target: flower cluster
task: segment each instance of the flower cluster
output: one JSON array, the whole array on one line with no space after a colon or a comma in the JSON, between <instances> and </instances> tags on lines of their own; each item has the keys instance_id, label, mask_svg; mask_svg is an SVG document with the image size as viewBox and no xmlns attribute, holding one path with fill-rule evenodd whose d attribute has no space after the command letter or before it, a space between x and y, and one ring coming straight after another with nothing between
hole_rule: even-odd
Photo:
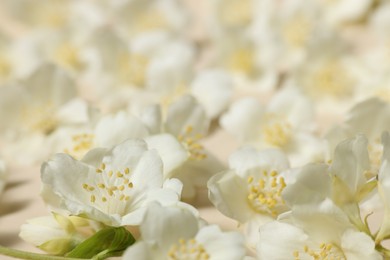
<instances>
[{"instance_id":1,"label":"flower cluster","mask_svg":"<svg viewBox=\"0 0 390 260\"><path fill-rule=\"evenodd\" d=\"M37 259L54 256L58 259L104 259L115 256L129 259L209 259L220 260L267 259L386 259L390 257L390 133L390 58L389 53L390 3L382 0L298 0L290 1L268 0L226 0L196 1L164 0L17 0L2 0L0 6L0 55L0 184L0 193L16 168L40 166L41 196L51 212L47 215L28 220L21 226L20 237L46 253L34 254L0 247L0 254ZM237 228L224 228L203 218L204 199L213 210L237 222Z\"/></svg>"}]
</instances>

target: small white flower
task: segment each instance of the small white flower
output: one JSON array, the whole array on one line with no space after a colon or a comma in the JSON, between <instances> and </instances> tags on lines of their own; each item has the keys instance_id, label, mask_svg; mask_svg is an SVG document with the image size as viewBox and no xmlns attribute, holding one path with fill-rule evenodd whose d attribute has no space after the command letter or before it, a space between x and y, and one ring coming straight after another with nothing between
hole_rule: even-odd
<instances>
[{"instance_id":1,"label":"small white flower","mask_svg":"<svg viewBox=\"0 0 390 260\"><path fill-rule=\"evenodd\" d=\"M0 116L8 122L0 127L0 131L5 141L4 155L22 162L30 163L43 158L47 158L49 151L43 148L49 146L46 142L48 137L61 126L73 126L84 123L88 120L88 107L85 101L77 98L75 81L62 70L54 65L45 64L40 67L28 78L19 85L10 85L2 88L2 94L0 98Z\"/></svg>"},{"instance_id":2,"label":"small white flower","mask_svg":"<svg viewBox=\"0 0 390 260\"><path fill-rule=\"evenodd\" d=\"M39 217L27 220L27 223L22 225L19 236L24 240L51 254L58 255L62 255L68 252L96 231L91 227L88 220L73 216L68 217L53 213L53 215L49 216ZM84 233L80 232L78 229L82 229Z\"/></svg>"},{"instance_id":3,"label":"small white flower","mask_svg":"<svg viewBox=\"0 0 390 260\"><path fill-rule=\"evenodd\" d=\"M334 159L330 166L326 164L313 164L302 167L296 174L296 181L287 186L283 195L287 205L291 207L298 205L317 204L327 199L331 199L333 203L342 209L353 224L359 229L363 231L369 231L361 217L359 205L366 200L371 197L373 191L376 187L377 182L370 171L370 167L367 146L367 140L364 136L360 135L355 138L351 138L343 141L336 147Z\"/></svg>"},{"instance_id":4,"label":"small white flower","mask_svg":"<svg viewBox=\"0 0 390 260\"><path fill-rule=\"evenodd\" d=\"M138 259L142 260L153 259L178 259L182 260L189 259L218 259L235 260L244 259L245 251L243 236L236 232L222 232L218 226L214 225L200 227L198 219L189 211L185 209L177 207L162 207L157 204L151 204L140 227L141 235L141 240L129 247L123 256L123 259Z\"/></svg>"},{"instance_id":5,"label":"small white flower","mask_svg":"<svg viewBox=\"0 0 390 260\"><path fill-rule=\"evenodd\" d=\"M289 210L282 197L282 193L289 181L291 173L287 171L289 166L286 156L281 151L269 149L259 152L252 148L248 147L239 150L232 154L229 160L230 170L219 173L212 177L208 182L209 194L209 198L219 211L225 215L236 220L240 223L247 223L247 229L246 230L250 243L254 244L257 239L257 231L258 227L267 222L274 220L280 214Z\"/></svg>"},{"instance_id":6,"label":"small white flower","mask_svg":"<svg viewBox=\"0 0 390 260\"><path fill-rule=\"evenodd\" d=\"M176 179L163 180L163 164L156 151L149 150L145 142L138 139L131 139L116 146L110 150L102 148L95 149L86 154L82 160L78 161L65 154L58 154L51 160L43 164L41 171L44 188L42 195L47 202L53 206L67 211L74 215L81 215L111 226L136 225L140 223L147 204L152 201L157 201L165 205L179 202L182 184Z\"/></svg>"},{"instance_id":7,"label":"small white flower","mask_svg":"<svg viewBox=\"0 0 390 260\"><path fill-rule=\"evenodd\" d=\"M320 139L314 135L313 131L312 114L313 113L312 106L308 99L295 89L288 88L276 94L267 106L262 105L258 100L252 97L243 98L233 103L228 112L221 117L220 122L223 128L238 138L241 142L254 145L259 148L278 148L283 150L288 155L290 160L294 166L301 165L311 161L317 161L322 159L322 147Z\"/></svg>"},{"instance_id":8,"label":"small white flower","mask_svg":"<svg viewBox=\"0 0 390 260\"><path fill-rule=\"evenodd\" d=\"M260 230L260 239L257 247L258 259L276 260L283 259L351 259L355 260L362 259L382 259L381 255L375 249L375 243L367 234L355 230L352 225L348 222L348 218L329 200L325 200L324 203L295 207L289 215L283 220L272 222L261 227Z\"/></svg>"}]
</instances>

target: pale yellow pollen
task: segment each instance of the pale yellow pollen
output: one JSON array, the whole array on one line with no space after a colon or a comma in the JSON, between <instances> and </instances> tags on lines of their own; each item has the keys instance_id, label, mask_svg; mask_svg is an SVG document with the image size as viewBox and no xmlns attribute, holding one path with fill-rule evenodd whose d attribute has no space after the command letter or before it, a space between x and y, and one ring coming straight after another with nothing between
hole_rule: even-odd
<instances>
[{"instance_id":1,"label":"pale yellow pollen","mask_svg":"<svg viewBox=\"0 0 390 260\"><path fill-rule=\"evenodd\" d=\"M102 173L102 170L100 169L96 169L96 173Z\"/></svg>"},{"instance_id":2,"label":"pale yellow pollen","mask_svg":"<svg viewBox=\"0 0 390 260\"><path fill-rule=\"evenodd\" d=\"M71 137L72 141L72 145L71 148L69 148L65 149L65 152L78 159L82 158L89 150L93 148L94 143L94 136L93 134L81 133L83 134L78 134L74 135ZM99 168L95 171L99 174L102 170L103 169Z\"/></svg>"},{"instance_id":3,"label":"pale yellow pollen","mask_svg":"<svg viewBox=\"0 0 390 260\"><path fill-rule=\"evenodd\" d=\"M129 190L129 189L133 188L133 183L129 179L122 177L125 175L120 171L116 171L115 176L112 169L108 171L107 167L104 163L96 170L99 170L99 176L103 176L98 178L103 178L98 182L91 185L84 183L82 184L82 188L88 192L91 192L90 200L93 204L98 200L105 203L113 200L126 201L130 200L130 196L126 194ZM125 172L128 168L127 168L122 171Z\"/></svg>"},{"instance_id":4,"label":"pale yellow pollen","mask_svg":"<svg viewBox=\"0 0 390 260\"><path fill-rule=\"evenodd\" d=\"M202 244L200 244L194 239L187 240L181 239L179 239L178 242L172 245L167 253L168 259L172 260L189 259L206 260L210 258L209 254L206 251Z\"/></svg>"},{"instance_id":5,"label":"pale yellow pollen","mask_svg":"<svg viewBox=\"0 0 390 260\"><path fill-rule=\"evenodd\" d=\"M207 158L203 145L199 144L198 141L203 137L199 134L198 134L194 136L193 133L193 127L190 125L185 128L184 134L180 135L178 135L178 139L183 145L187 150L190 156L189 158L192 160L202 160L206 158Z\"/></svg>"},{"instance_id":6,"label":"pale yellow pollen","mask_svg":"<svg viewBox=\"0 0 390 260\"><path fill-rule=\"evenodd\" d=\"M268 173L264 170L262 176L254 183L254 176L249 176L247 180L251 179L251 182L248 181L248 191L247 200L249 204L253 209L255 211L262 214L267 214L276 217L278 213L277 212L277 206L284 206L284 202L281 196L281 194L286 185L283 177L278 175L277 171L272 171Z\"/></svg>"},{"instance_id":7,"label":"pale yellow pollen","mask_svg":"<svg viewBox=\"0 0 390 260\"><path fill-rule=\"evenodd\" d=\"M317 247L313 248L309 248L309 246L305 245L304 244L302 255L305 259L308 258L304 255L306 255L315 260L346 260L346 258L343 252L336 246L330 243L322 243ZM293 252L294 260L300 260L301 256L300 252L297 250Z\"/></svg>"},{"instance_id":8,"label":"pale yellow pollen","mask_svg":"<svg viewBox=\"0 0 390 260\"><path fill-rule=\"evenodd\" d=\"M123 60L122 61L120 65L120 70L119 72L121 77L125 82L129 82L133 84L135 86L140 88L144 86L145 84L146 75L147 71L147 68L149 64L149 60L146 56L139 54L138 54L133 53L129 55L127 59Z\"/></svg>"},{"instance_id":9,"label":"pale yellow pollen","mask_svg":"<svg viewBox=\"0 0 390 260\"><path fill-rule=\"evenodd\" d=\"M248 183L252 183L254 179L253 176L249 176L251 177L248 177Z\"/></svg>"},{"instance_id":10,"label":"pale yellow pollen","mask_svg":"<svg viewBox=\"0 0 390 260\"><path fill-rule=\"evenodd\" d=\"M247 47L242 47L235 50L228 56L227 57L226 65L228 69L236 72L241 73L248 75L250 75L253 71L255 66L254 59L254 52L253 48Z\"/></svg>"},{"instance_id":11,"label":"pale yellow pollen","mask_svg":"<svg viewBox=\"0 0 390 260\"><path fill-rule=\"evenodd\" d=\"M129 174L130 172L129 168L125 168L124 172L125 174Z\"/></svg>"},{"instance_id":12,"label":"pale yellow pollen","mask_svg":"<svg viewBox=\"0 0 390 260\"><path fill-rule=\"evenodd\" d=\"M55 113L52 112L56 109L53 104L53 102L48 102L43 104L26 106L21 109L21 115L20 113L21 120L29 130L39 132L47 135L51 133L56 129L58 125L58 121L55 117Z\"/></svg>"},{"instance_id":13,"label":"pale yellow pollen","mask_svg":"<svg viewBox=\"0 0 390 260\"><path fill-rule=\"evenodd\" d=\"M290 141L292 132L292 128L290 124L286 122L276 122L267 125L264 127L262 132L264 141L268 144L277 147L282 147L286 145Z\"/></svg>"},{"instance_id":14,"label":"pale yellow pollen","mask_svg":"<svg viewBox=\"0 0 390 260\"><path fill-rule=\"evenodd\" d=\"M84 65L79 57L79 50L74 46L73 46L69 43L62 43L57 49L54 54L54 59L62 65L71 69L78 70L82 69Z\"/></svg>"},{"instance_id":15,"label":"pale yellow pollen","mask_svg":"<svg viewBox=\"0 0 390 260\"><path fill-rule=\"evenodd\" d=\"M253 8L252 1L246 0L233 0L231 1L227 1L222 4L218 10L219 11L218 16L221 20L222 24L226 26L239 27L247 25L252 19L253 15Z\"/></svg>"},{"instance_id":16,"label":"pale yellow pollen","mask_svg":"<svg viewBox=\"0 0 390 260\"><path fill-rule=\"evenodd\" d=\"M298 15L288 20L290 21L282 28L282 35L285 41L290 47L297 48L301 48L305 46L308 40L310 35L310 31L312 30L312 26L307 19L302 15Z\"/></svg>"},{"instance_id":17,"label":"pale yellow pollen","mask_svg":"<svg viewBox=\"0 0 390 260\"><path fill-rule=\"evenodd\" d=\"M350 76L345 66L341 62L336 59L332 59L325 61L310 72L307 71L308 83L304 85L305 89L310 95L323 98L324 94L325 95L336 97L341 97L349 95L353 89L354 83L353 79Z\"/></svg>"}]
</instances>

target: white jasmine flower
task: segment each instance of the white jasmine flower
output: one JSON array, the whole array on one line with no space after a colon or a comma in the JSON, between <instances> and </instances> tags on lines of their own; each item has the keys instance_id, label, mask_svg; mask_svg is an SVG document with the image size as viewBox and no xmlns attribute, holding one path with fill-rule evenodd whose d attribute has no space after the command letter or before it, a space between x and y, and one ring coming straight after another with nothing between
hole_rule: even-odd
<instances>
[{"instance_id":1,"label":"white jasmine flower","mask_svg":"<svg viewBox=\"0 0 390 260\"><path fill-rule=\"evenodd\" d=\"M72 216L68 217L53 213L53 215L35 218L27 220L27 223L21 226L21 230L19 235L23 240L36 246L42 250L55 255L62 255L68 252L88 237L94 233L94 229L90 225L89 221L80 217ZM81 231L82 228L83 234Z\"/></svg>"},{"instance_id":2,"label":"white jasmine flower","mask_svg":"<svg viewBox=\"0 0 390 260\"><path fill-rule=\"evenodd\" d=\"M278 93L267 106L262 105L257 99L248 97L239 100L233 103L228 112L221 117L220 122L223 128L238 138L243 143L255 145L259 148L278 148L286 152L293 165L302 165L308 162L322 160L321 141L313 134L313 126L311 121L313 109L310 102L295 89L287 89Z\"/></svg>"},{"instance_id":3,"label":"white jasmine flower","mask_svg":"<svg viewBox=\"0 0 390 260\"><path fill-rule=\"evenodd\" d=\"M376 174L380 167L383 148L381 141L381 136L384 131L390 131L389 125L390 121L390 107L388 103L376 98L371 98L355 105L348 113L344 122L340 125L335 127L328 132L325 137L327 142L328 148L327 154L328 160L333 160L333 152L336 145L345 139L354 137L356 135L362 133L368 138L368 149L371 168L370 171ZM371 115L377 115L374 117Z\"/></svg>"},{"instance_id":4,"label":"white jasmine flower","mask_svg":"<svg viewBox=\"0 0 390 260\"><path fill-rule=\"evenodd\" d=\"M254 244L257 240L257 231L259 226L265 223L273 220L279 215L289 209L285 204L282 193L286 186L292 176L288 170L289 164L286 157L281 151L269 149L258 152L253 148L247 147L239 150L232 154L229 160L229 164L230 170L224 171L217 174L208 181L209 195L210 200L216 207L221 212L225 215L236 220L240 223L247 223L247 229L246 230L250 243Z\"/></svg>"},{"instance_id":5,"label":"white jasmine flower","mask_svg":"<svg viewBox=\"0 0 390 260\"><path fill-rule=\"evenodd\" d=\"M123 259L184 259L223 259L230 260L243 259L245 254L245 249L242 235L236 232L222 232L217 225L213 225L200 227L198 219L189 211L182 208L174 207L162 207L157 204L151 204L140 227L141 237L134 245L129 247L123 256Z\"/></svg>"},{"instance_id":6,"label":"white jasmine flower","mask_svg":"<svg viewBox=\"0 0 390 260\"><path fill-rule=\"evenodd\" d=\"M261 227L260 230L260 239L257 248L258 259L334 259L352 259L356 260L361 259L382 259L381 255L375 249L375 244L371 237L364 233L355 230L349 222L347 217L329 200L325 201L317 205L296 206L292 211L284 220L272 222Z\"/></svg>"},{"instance_id":7,"label":"white jasmine flower","mask_svg":"<svg viewBox=\"0 0 390 260\"><path fill-rule=\"evenodd\" d=\"M342 210L343 210L353 224L362 231L369 232L368 228L361 218L359 204L371 197L371 193L375 188L377 183L370 173L370 167L367 146L367 139L361 135L354 138L348 139L342 142L336 147L334 159L329 166L325 164L309 165L304 167L296 173L296 182L289 185L284 191L283 195L287 205L291 207L298 205L317 204L324 200L329 199Z\"/></svg>"},{"instance_id":8,"label":"white jasmine flower","mask_svg":"<svg viewBox=\"0 0 390 260\"><path fill-rule=\"evenodd\" d=\"M165 205L179 202L182 184L176 179L163 180L163 164L156 151L149 150L145 142L138 139L131 139L114 147L110 150L101 148L91 150L80 162L65 154L58 154L51 160L43 164L41 172L44 185L44 191L42 195L47 202L53 206L61 208L69 212L73 215L81 215L111 226L134 225L139 225L148 202L157 201Z\"/></svg>"}]
</instances>

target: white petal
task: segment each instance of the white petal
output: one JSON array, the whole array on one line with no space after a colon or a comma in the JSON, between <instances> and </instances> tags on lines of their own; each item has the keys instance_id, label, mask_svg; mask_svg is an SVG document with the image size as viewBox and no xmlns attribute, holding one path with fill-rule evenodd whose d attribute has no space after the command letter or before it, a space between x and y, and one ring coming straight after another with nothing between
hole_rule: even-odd
<instances>
[{"instance_id":1,"label":"white petal","mask_svg":"<svg viewBox=\"0 0 390 260\"><path fill-rule=\"evenodd\" d=\"M122 257L123 259L124 260L131 260L135 259L142 260L148 260L152 259L151 249L147 242L142 241L140 241L129 247L128 248L124 253Z\"/></svg>"},{"instance_id":2,"label":"white petal","mask_svg":"<svg viewBox=\"0 0 390 260\"><path fill-rule=\"evenodd\" d=\"M133 116L129 115L122 111L113 116L109 115L104 117L100 119L96 126L95 132L96 140L97 145L101 147L107 147L109 148L122 142L128 139L137 138L141 138L145 137L149 134L147 128L140 120Z\"/></svg>"},{"instance_id":3,"label":"white petal","mask_svg":"<svg viewBox=\"0 0 390 260\"><path fill-rule=\"evenodd\" d=\"M178 100L174 103L168 108L167 116L165 125L166 131L176 136L178 136L185 133L188 126L192 128L191 134L195 135L198 134L204 135L207 133L209 126L209 121L202 106L199 105L193 96L185 95Z\"/></svg>"},{"instance_id":4,"label":"white petal","mask_svg":"<svg viewBox=\"0 0 390 260\"><path fill-rule=\"evenodd\" d=\"M214 118L220 115L227 107L229 103L232 98L233 90L233 83L228 73L221 70L207 70L198 74L194 80L191 85L191 91L194 96L204 108L209 118Z\"/></svg>"},{"instance_id":5,"label":"white petal","mask_svg":"<svg viewBox=\"0 0 390 260\"><path fill-rule=\"evenodd\" d=\"M259 135L260 127L264 113L263 107L257 99L253 98L244 98L233 103L227 113L226 113L221 117L220 122L221 126L227 131L235 136L242 141L255 140Z\"/></svg>"},{"instance_id":6,"label":"white petal","mask_svg":"<svg viewBox=\"0 0 390 260\"><path fill-rule=\"evenodd\" d=\"M210 256L210 259L223 259L230 260L242 259L245 254L245 250L244 239L243 235L237 232L222 232L217 225L204 226L206 227L201 228L195 238L197 242L201 243L204 247L206 251Z\"/></svg>"},{"instance_id":7,"label":"white petal","mask_svg":"<svg viewBox=\"0 0 390 260\"><path fill-rule=\"evenodd\" d=\"M231 169L235 169L238 175L244 178L246 170L257 167L266 170L270 170L283 171L289 167L289 163L287 157L281 150L275 149L269 149L258 151L254 148L248 146L239 149L232 154L229 159L229 165Z\"/></svg>"},{"instance_id":8,"label":"white petal","mask_svg":"<svg viewBox=\"0 0 390 260\"><path fill-rule=\"evenodd\" d=\"M186 150L175 137L169 134L162 134L158 135L150 136L144 139L150 149L156 149L161 158L163 162L164 174L164 178L170 178L173 172L172 171L181 165L187 160L189 156Z\"/></svg>"},{"instance_id":9,"label":"white petal","mask_svg":"<svg viewBox=\"0 0 390 260\"><path fill-rule=\"evenodd\" d=\"M190 212L185 209L174 207L163 207L156 203L154 203L149 205L147 212L140 228L143 239L146 241L155 243L166 250L175 243L178 243L179 239L189 239L194 237L198 230L198 222L195 216Z\"/></svg>"},{"instance_id":10,"label":"white petal","mask_svg":"<svg viewBox=\"0 0 390 260\"><path fill-rule=\"evenodd\" d=\"M348 260L358 260L362 259L373 260L378 260L383 259L381 255L375 249L375 244L373 240L366 234L362 232L358 232L352 229L348 229L350 230L345 231L341 239L341 247L345 255Z\"/></svg>"},{"instance_id":11,"label":"white petal","mask_svg":"<svg viewBox=\"0 0 390 260\"><path fill-rule=\"evenodd\" d=\"M225 215L229 217L237 220L242 223L246 222L251 218L254 213L254 210L250 208L247 199L247 184L245 180L237 176L234 172L230 171L231 172L223 172L216 175L211 178L208 183L209 194L209 198L216 208Z\"/></svg>"}]
</instances>

